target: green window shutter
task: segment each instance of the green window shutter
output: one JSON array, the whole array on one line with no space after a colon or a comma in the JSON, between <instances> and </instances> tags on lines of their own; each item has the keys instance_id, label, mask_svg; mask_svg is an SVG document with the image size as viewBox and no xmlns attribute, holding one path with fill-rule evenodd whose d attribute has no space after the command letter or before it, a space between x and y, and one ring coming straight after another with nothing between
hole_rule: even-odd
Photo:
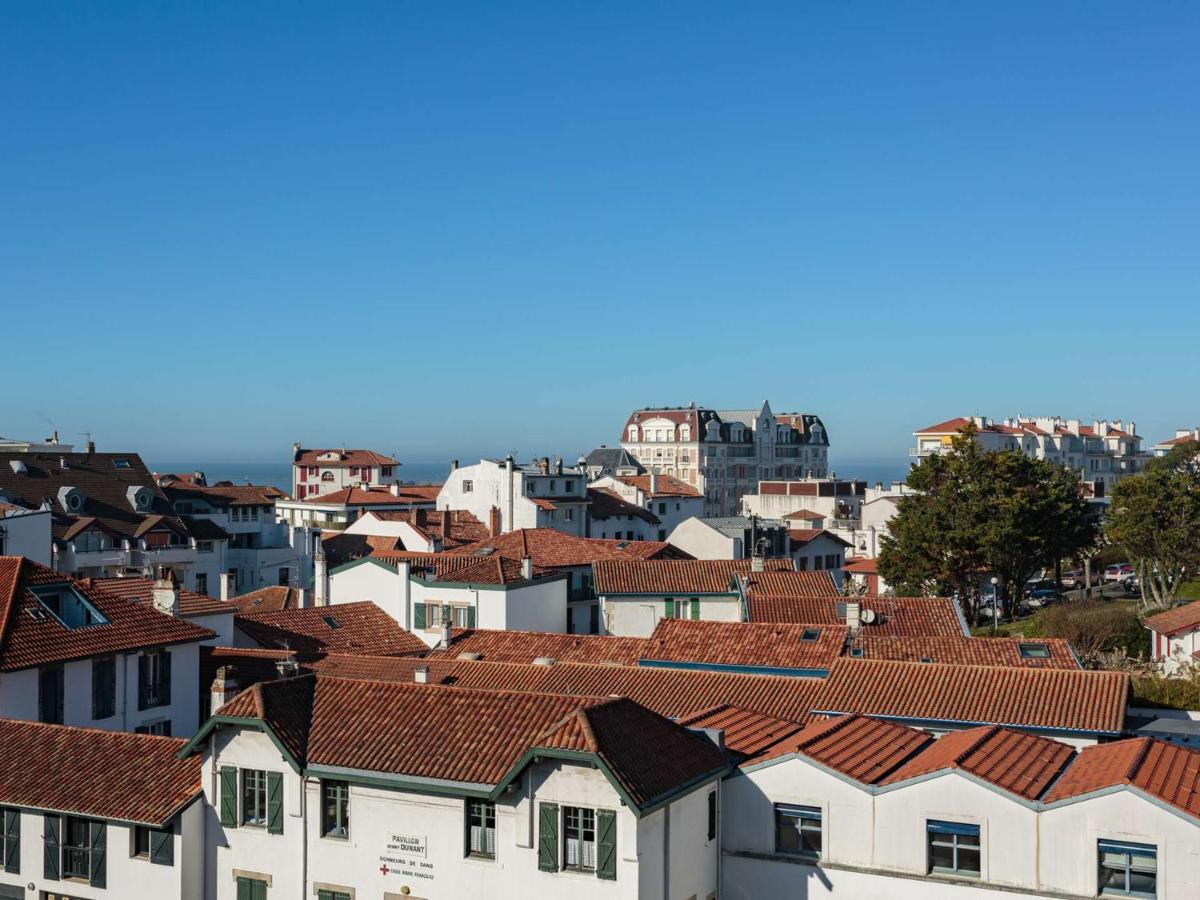
<instances>
[{"instance_id":1,"label":"green window shutter","mask_svg":"<svg viewBox=\"0 0 1200 900\"><path fill-rule=\"evenodd\" d=\"M92 887L101 888L106 888L106 823L102 821L91 821L90 826L90 873L89 882Z\"/></svg>"},{"instance_id":2,"label":"green window shutter","mask_svg":"<svg viewBox=\"0 0 1200 900\"><path fill-rule=\"evenodd\" d=\"M147 683L147 656L144 654L138 657L138 710L141 711L148 708Z\"/></svg>"},{"instance_id":3,"label":"green window shutter","mask_svg":"<svg viewBox=\"0 0 1200 900\"><path fill-rule=\"evenodd\" d=\"M3 811L3 853L2 868L7 872L13 874L19 874L20 868L20 810L9 809Z\"/></svg>"},{"instance_id":4,"label":"green window shutter","mask_svg":"<svg viewBox=\"0 0 1200 900\"><path fill-rule=\"evenodd\" d=\"M252 894L251 900L266 900L267 896L267 882L259 880L251 880Z\"/></svg>"},{"instance_id":5,"label":"green window shutter","mask_svg":"<svg viewBox=\"0 0 1200 900\"><path fill-rule=\"evenodd\" d=\"M272 834L283 834L283 799L282 774L277 772L267 772L267 831Z\"/></svg>"},{"instance_id":6,"label":"green window shutter","mask_svg":"<svg viewBox=\"0 0 1200 900\"><path fill-rule=\"evenodd\" d=\"M236 900L252 900L251 893L252 889L251 884L251 880L239 876L236 880Z\"/></svg>"},{"instance_id":7,"label":"green window shutter","mask_svg":"<svg viewBox=\"0 0 1200 900\"><path fill-rule=\"evenodd\" d=\"M599 810L596 813L597 837L597 853L596 872L598 878L606 880L616 880L616 816L613 811Z\"/></svg>"},{"instance_id":8,"label":"green window shutter","mask_svg":"<svg viewBox=\"0 0 1200 900\"><path fill-rule=\"evenodd\" d=\"M44 870L44 879L59 881L61 854L60 850L61 816L46 814L43 818Z\"/></svg>"},{"instance_id":9,"label":"green window shutter","mask_svg":"<svg viewBox=\"0 0 1200 900\"><path fill-rule=\"evenodd\" d=\"M424 629L427 627L426 616L426 604L419 603L414 606L414 629Z\"/></svg>"},{"instance_id":10,"label":"green window shutter","mask_svg":"<svg viewBox=\"0 0 1200 900\"><path fill-rule=\"evenodd\" d=\"M557 804L541 802L539 806L538 863L539 871L558 872L558 826L559 808Z\"/></svg>"},{"instance_id":11,"label":"green window shutter","mask_svg":"<svg viewBox=\"0 0 1200 900\"><path fill-rule=\"evenodd\" d=\"M700 618L700 602L699 598L690 598L690 619L698 621Z\"/></svg>"},{"instance_id":12,"label":"green window shutter","mask_svg":"<svg viewBox=\"0 0 1200 900\"><path fill-rule=\"evenodd\" d=\"M673 618L675 615L675 600L672 598L665 598L665 618Z\"/></svg>"},{"instance_id":13,"label":"green window shutter","mask_svg":"<svg viewBox=\"0 0 1200 900\"><path fill-rule=\"evenodd\" d=\"M467 607L467 628L475 628L476 624L476 609L473 607Z\"/></svg>"},{"instance_id":14,"label":"green window shutter","mask_svg":"<svg viewBox=\"0 0 1200 900\"><path fill-rule=\"evenodd\" d=\"M226 827L237 827L237 769L233 767L221 767L220 772L220 783L219 816L221 824Z\"/></svg>"},{"instance_id":15,"label":"green window shutter","mask_svg":"<svg viewBox=\"0 0 1200 900\"><path fill-rule=\"evenodd\" d=\"M169 827L161 830L153 829L149 831L150 845L150 859L153 864L173 866L173 829Z\"/></svg>"}]
</instances>

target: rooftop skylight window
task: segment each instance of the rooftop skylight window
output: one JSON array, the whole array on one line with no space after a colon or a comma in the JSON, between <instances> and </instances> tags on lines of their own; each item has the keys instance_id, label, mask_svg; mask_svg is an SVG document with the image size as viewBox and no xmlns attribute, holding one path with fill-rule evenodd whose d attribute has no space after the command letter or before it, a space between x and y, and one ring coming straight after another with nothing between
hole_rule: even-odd
<instances>
[{"instance_id":1,"label":"rooftop skylight window","mask_svg":"<svg viewBox=\"0 0 1200 900\"><path fill-rule=\"evenodd\" d=\"M1046 659L1050 658L1050 651L1048 645L1041 643L1019 643L1019 652L1021 657L1027 659Z\"/></svg>"},{"instance_id":2,"label":"rooftop skylight window","mask_svg":"<svg viewBox=\"0 0 1200 900\"><path fill-rule=\"evenodd\" d=\"M819 628L805 628L801 636L801 641L813 642L818 640L821 632Z\"/></svg>"},{"instance_id":3,"label":"rooftop skylight window","mask_svg":"<svg viewBox=\"0 0 1200 900\"><path fill-rule=\"evenodd\" d=\"M334 616L330 615L323 616L323 620L328 627L332 629L336 629L340 628L340 624Z\"/></svg>"},{"instance_id":4,"label":"rooftop skylight window","mask_svg":"<svg viewBox=\"0 0 1200 900\"><path fill-rule=\"evenodd\" d=\"M66 628L76 629L109 624L109 620L68 584L37 585L30 589L44 609Z\"/></svg>"}]
</instances>

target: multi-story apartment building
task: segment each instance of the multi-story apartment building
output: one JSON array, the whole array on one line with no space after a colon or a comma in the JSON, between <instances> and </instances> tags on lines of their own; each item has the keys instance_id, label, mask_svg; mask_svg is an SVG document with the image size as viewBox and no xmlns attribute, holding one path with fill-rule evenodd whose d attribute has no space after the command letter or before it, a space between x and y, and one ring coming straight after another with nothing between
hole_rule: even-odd
<instances>
[{"instance_id":1,"label":"multi-story apartment building","mask_svg":"<svg viewBox=\"0 0 1200 900\"><path fill-rule=\"evenodd\" d=\"M367 449L305 449L298 442L293 444L293 485L292 496L299 500L337 491L343 488L388 485L398 481L401 463L391 457Z\"/></svg>"},{"instance_id":2,"label":"multi-story apartment building","mask_svg":"<svg viewBox=\"0 0 1200 900\"><path fill-rule=\"evenodd\" d=\"M1078 472L1081 481L1092 486L1095 500L1105 499L1118 479L1140 472L1151 455L1141 449L1141 437L1137 435L1135 422L1097 420L1087 426L1079 420L1056 417L1030 417L1019 415L999 422L983 416L958 417L914 432L916 446L910 449L910 455L919 458L946 451L950 447L952 438L973 422L976 430L976 440L985 451L1015 450L1032 457L1051 460Z\"/></svg>"},{"instance_id":3,"label":"multi-story apartment building","mask_svg":"<svg viewBox=\"0 0 1200 900\"><path fill-rule=\"evenodd\" d=\"M824 477L827 472L829 441L826 429L818 416L802 413L774 414L766 401L759 410L716 410L699 407L647 408L633 412L626 421L621 436L621 446L650 472L673 476L698 489L705 496L705 516L738 515L741 496L754 490L759 480L799 478L809 476Z\"/></svg>"},{"instance_id":4,"label":"multi-story apartment building","mask_svg":"<svg viewBox=\"0 0 1200 900\"><path fill-rule=\"evenodd\" d=\"M1200 442L1200 427L1176 429L1174 437L1155 444L1152 448L1154 456L1159 457L1167 455L1174 447L1191 442Z\"/></svg>"},{"instance_id":5,"label":"multi-story apartment building","mask_svg":"<svg viewBox=\"0 0 1200 900\"><path fill-rule=\"evenodd\" d=\"M437 498L437 510L467 510L482 522L492 523L498 515L499 531L504 533L525 528L549 528L579 537L587 536L589 499L585 460L581 460L575 467L565 467L561 458L552 461L546 456L527 464L518 464L511 456L501 460L483 459L476 465L460 466L452 460L451 470Z\"/></svg>"}]
</instances>

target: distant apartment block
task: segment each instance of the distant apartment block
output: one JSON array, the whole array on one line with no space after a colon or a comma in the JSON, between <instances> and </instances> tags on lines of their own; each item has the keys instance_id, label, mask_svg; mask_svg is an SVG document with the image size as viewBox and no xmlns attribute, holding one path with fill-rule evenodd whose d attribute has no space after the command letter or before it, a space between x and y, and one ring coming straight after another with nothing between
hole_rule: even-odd
<instances>
[{"instance_id":1,"label":"distant apartment block","mask_svg":"<svg viewBox=\"0 0 1200 900\"><path fill-rule=\"evenodd\" d=\"M293 443L292 497L301 500L338 491L345 488L386 485L399 481L400 463L391 457L367 449L305 449L298 443Z\"/></svg>"},{"instance_id":2,"label":"distant apartment block","mask_svg":"<svg viewBox=\"0 0 1200 900\"><path fill-rule=\"evenodd\" d=\"M650 473L672 476L696 488L705 496L705 516L738 515L741 496L755 490L759 480L822 477L827 473L829 441L826 429L818 416L804 413L774 414L766 401L759 410L717 410L694 406L646 408L631 413L624 426L620 445Z\"/></svg>"},{"instance_id":3,"label":"distant apartment block","mask_svg":"<svg viewBox=\"0 0 1200 900\"><path fill-rule=\"evenodd\" d=\"M1193 428L1176 429L1174 437L1155 444L1152 448L1153 455L1157 457L1165 456L1175 447L1191 442L1200 442L1200 426Z\"/></svg>"}]
</instances>

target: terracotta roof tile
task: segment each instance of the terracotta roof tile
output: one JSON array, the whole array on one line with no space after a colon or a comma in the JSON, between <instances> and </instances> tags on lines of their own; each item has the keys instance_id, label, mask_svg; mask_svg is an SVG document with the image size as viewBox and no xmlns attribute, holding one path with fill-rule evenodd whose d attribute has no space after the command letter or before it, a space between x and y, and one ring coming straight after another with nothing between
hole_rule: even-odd
<instances>
[{"instance_id":1,"label":"terracotta roof tile","mask_svg":"<svg viewBox=\"0 0 1200 900\"><path fill-rule=\"evenodd\" d=\"M833 625L766 624L735 622L694 621L663 617L658 623L643 651L643 660L713 664L739 667L827 671L841 653L848 631L845 626Z\"/></svg>"},{"instance_id":2,"label":"terracotta roof tile","mask_svg":"<svg viewBox=\"0 0 1200 900\"><path fill-rule=\"evenodd\" d=\"M666 541L649 541L591 538L592 541L640 559L666 559L689 560L694 558L689 554Z\"/></svg>"},{"instance_id":3,"label":"terracotta roof tile","mask_svg":"<svg viewBox=\"0 0 1200 900\"><path fill-rule=\"evenodd\" d=\"M488 539L488 528L475 516L467 510L429 510L419 507L415 509L371 511L365 514L385 522L406 522L431 539L440 540L444 550Z\"/></svg>"},{"instance_id":4,"label":"terracotta roof tile","mask_svg":"<svg viewBox=\"0 0 1200 900\"><path fill-rule=\"evenodd\" d=\"M239 614L262 612L271 612L283 610L300 608L300 589L282 586L268 586L230 599L229 604L234 606Z\"/></svg>"},{"instance_id":5,"label":"terracotta roof tile","mask_svg":"<svg viewBox=\"0 0 1200 900\"><path fill-rule=\"evenodd\" d=\"M0 671L11 671L143 648L202 641L215 636L213 631L157 611L140 603L132 603L22 557L0 557ZM84 627L68 628L46 610L31 589L51 585L70 586L104 617L108 622Z\"/></svg>"},{"instance_id":6,"label":"terracotta roof tile","mask_svg":"<svg viewBox=\"0 0 1200 900\"><path fill-rule=\"evenodd\" d=\"M186 742L181 739L0 719L0 804L162 827L202 792L200 758L178 759L177 754Z\"/></svg>"},{"instance_id":7,"label":"terracotta roof tile","mask_svg":"<svg viewBox=\"0 0 1200 900\"><path fill-rule=\"evenodd\" d=\"M1128 675L1118 672L1081 671L949 665L841 658L834 665L812 709L815 713L832 714L858 713L886 717L971 724L998 724L1016 727L1113 734L1122 732L1129 686Z\"/></svg>"},{"instance_id":8,"label":"terracotta roof tile","mask_svg":"<svg viewBox=\"0 0 1200 900\"><path fill-rule=\"evenodd\" d=\"M872 574L878 574L878 560L874 558L859 557L846 559L842 570L847 573Z\"/></svg>"},{"instance_id":9,"label":"terracotta roof tile","mask_svg":"<svg viewBox=\"0 0 1200 900\"><path fill-rule=\"evenodd\" d=\"M635 555L618 549L609 542L577 537L549 528L515 530L454 549L451 553L466 556L497 555L519 560L530 556L535 565L548 568L588 566L599 560L614 560L635 559Z\"/></svg>"},{"instance_id":10,"label":"terracotta roof tile","mask_svg":"<svg viewBox=\"0 0 1200 900\"><path fill-rule=\"evenodd\" d=\"M921 635L883 636L866 631L872 626L863 626L852 643L866 659L912 661L972 665L1013 666L1032 668L1078 670L1082 667L1065 639L1027 639L1000 637L928 636ZM1030 648L1028 653L1022 654L1022 648ZM1049 656L1032 655L1044 652Z\"/></svg>"},{"instance_id":11,"label":"terracotta roof tile","mask_svg":"<svg viewBox=\"0 0 1200 900\"><path fill-rule=\"evenodd\" d=\"M194 498L202 498L221 505L236 506L273 506L276 500L289 498L287 494L274 486L246 484L240 485L225 481L210 485L199 485L191 481L174 480L177 476L169 475L157 479L170 500L174 503L181 499Z\"/></svg>"},{"instance_id":12,"label":"terracotta roof tile","mask_svg":"<svg viewBox=\"0 0 1200 900\"><path fill-rule=\"evenodd\" d=\"M792 545L805 545L824 535L833 541L847 547L853 546L852 544L833 532L822 528L805 528L801 529L793 528L787 531Z\"/></svg>"},{"instance_id":13,"label":"terracotta roof tile","mask_svg":"<svg viewBox=\"0 0 1200 900\"><path fill-rule=\"evenodd\" d=\"M81 579L85 585L89 583L105 593L112 596L148 605L152 603L154 579L134 577L119 578ZM184 589L179 589L180 614L186 618L225 614L234 614L238 611L235 605L208 596Z\"/></svg>"},{"instance_id":14,"label":"terracotta roof tile","mask_svg":"<svg viewBox=\"0 0 1200 900\"><path fill-rule=\"evenodd\" d=\"M1075 761L1049 791L1044 799L1049 803L1120 785L1137 788L1200 819L1200 751L1149 738L1134 738L1083 748Z\"/></svg>"},{"instance_id":15,"label":"terracotta roof tile","mask_svg":"<svg viewBox=\"0 0 1200 900\"><path fill-rule=\"evenodd\" d=\"M352 603L238 615L235 619L235 627L265 646L291 650L301 654L350 653L386 656L423 652L428 648L419 638L402 628L386 613L370 600Z\"/></svg>"},{"instance_id":16,"label":"terracotta roof tile","mask_svg":"<svg viewBox=\"0 0 1200 900\"><path fill-rule=\"evenodd\" d=\"M368 449L300 449L293 454L294 465L325 468L335 468L372 466L399 466L399 462L393 458ZM318 457L335 452L339 457L335 460L322 460Z\"/></svg>"},{"instance_id":17,"label":"terracotta roof tile","mask_svg":"<svg viewBox=\"0 0 1200 900\"><path fill-rule=\"evenodd\" d=\"M597 594L723 594L733 592L732 581L734 574L750 575L751 560L626 560L600 559L593 564L594 582ZM791 560L765 560L767 568L783 571L791 568Z\"/></svg>"},{"instance_id":18,"label":"terracotta roof tile","mask_svg":"<svg viewBox=\"0 0 1200 900\"><path fill-rule=\"evenodd\" d=\"M648 473L644 475L635 475L613 476L616 480L636 488L648 496L657 498L662 497L682 497L697 498L703 496L695 487L673 476L667 475L657 475L655 490L651 492L651 477Z\"/></svg>"},{"instance_id":19,"label":"terracotta roof tile","mask_svg":"<svg viewBox=\"0 0 1200 900\"><path fill-rule=\"evenodd\" d=\"M848 715L815 722L794 737L777 745L768 755L772 757L794 752L862 783L878 784L914 754L934 742L934 738L926 732L897 723L856 715Z\"/></svg>"},{"instance_id":20,"label":"terracotta roof tile","mask_svg":"<svg viewBox=\"0 0 1200 900\"><path fill-rule=\"evenodd\" d=\"M373 486L365 488L352 486L315 496L310 495L299 501L308 504L360 507L371 506L379 506L406 507L415 503L433 506L440 488L427 486L398 486L396 494L389 487Z\"/></svg>"},{"instance_id":21,"label":"terracotta roof tile","mask_svg":"<svg viewBox=\"0 0 1200 900\"><path fill-rule=\"evenodd\" d=\"M862 625L863 634L876 636L964 637L964 625L958 614L953 600L949 598L896 598L871 596L860 598L861 608L874 613L874 622ZM750 621L819 624L845 624L844 605L849 597L794 597L770 595L751 591L747 604Z\"/></svg>"},{"instance_id":22,"label":"terracotta roof tile","mask_svg":"<svg viewBox=\"0 0 1200 900\"><path fill-rule=\"evenodd\" d=\"M462 653L479 654L481 659L489 661L528 663L539 657L551 658L559 662L581 662L629 666L636 665L646 646L647 640L643 638L474 629L455 629L449 648L430 651L429 658L455 659Z\"/></svg>"},{"instance_id":23,"label":"terracotta roof tile","mask_svg":"<svg viewBox=\"0 0 1200 900\"><path fill-rule=\"evenodd\" d=\"M296 658L292 651L272 648L239 648L212 646L200 646L200 686L202 693L207 693L220 667L231 667L239 688L243 690L261 681L269 681L280 677L277 663ZM300 663L300 671L305 672L309 671L304 663Z\"/></svg>"},{"instance_id":24,"label":"terracotta roof tile","mask_svg":"<svg viewBox=\"0 0 1200 900\"><path fill-rule=\"evenodd\" d=\"M588 488L588 495L591 500L590 515L592 519L602 521L617 517L636 518L653 525L661 524L659 518L643 507L628 502L610 489L600 489Z\"/></svg>"},{"instance_id":25,"label":"terracotta roof tile","mask_svg":"<svg viewBox=\"0 0 1200 900\"><path fill-rule=\"evenodd\" d=\"M770 754L773 748L802 731L804 727L802 723L744 710L727 704L723 704L680 717L677 721L682 725L698 729L716 729L721 731L724 748L734 756L738 764L755 761L759 757Z\"/></svg>"},{"instance_id":26,"label":"terracotta roof tile","mask_svg":"<svg viewBox=\"0 0 1200 900\"><path fill-rule=\"evenodd\" d=\"M792 571L790 560L775 561L767 560L768 564L775 562L785 563L772 572L772 566L768 565L768 571L750 574L748 582L748 596L758 593L780 596L817 597L834 597L838 595L837 587L829 571Z\"/></svg>"},{"instance_id":27,"label":"terracotta roof tile","mask_svg":"<svg viewBox=\"0 0 1200 900\"><path fill-rule=\"evenodd\" d=\"M1200 628L1200 601L1196 601L1176 607L1146 618L1143 623L1147 627L1158 633L1166 635L1173 635Z\"/></svg>"}]
</instances>

